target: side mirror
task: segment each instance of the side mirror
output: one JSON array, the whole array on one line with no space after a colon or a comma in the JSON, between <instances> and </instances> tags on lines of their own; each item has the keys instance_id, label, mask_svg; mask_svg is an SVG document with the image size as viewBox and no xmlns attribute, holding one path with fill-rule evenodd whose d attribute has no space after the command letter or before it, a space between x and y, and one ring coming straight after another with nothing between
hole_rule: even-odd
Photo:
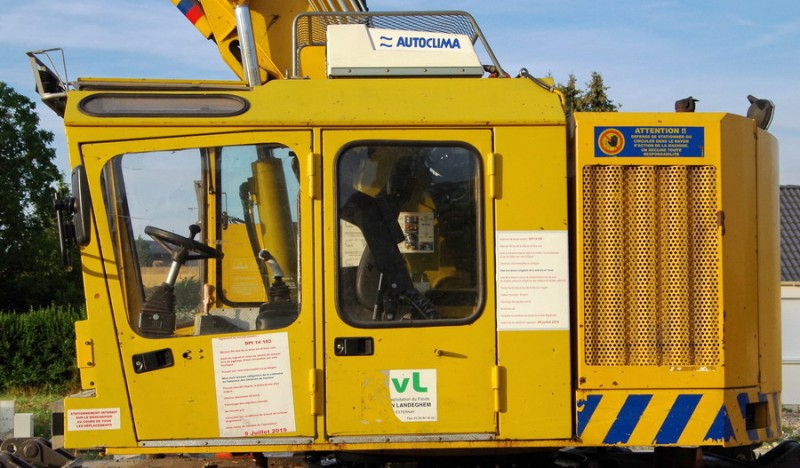
<instances>
[{"instance_id":1,"label":"side mirror","mask_svg":"<svg viewBox=\"0 0 800 468\"><path fill-rule=\"evenodd\" d=\"M72 187L73 195L62 198L56 195L54 201L54 206L56 213L61 255L64 268L68 271L72 271L72 263L69 252L70 246L74 243L83 246L88 245L90 238L90 209L91 205L86 174L83 166L79 165L72 171Z\"/></svg>"},{"instance_id":2,"label":"side mirror","mask_svg":"<svg viewBox=\"0 0 800 468\"><path fill-rule=\"evenodd\" d=\"M85 168L81 165L77 165L72 172L72 189L74 200L74 206L73 223L75 227L75 238L79 246L87 246L90 240L90 220L91 202Z\"/></svg>"}]
</instances>

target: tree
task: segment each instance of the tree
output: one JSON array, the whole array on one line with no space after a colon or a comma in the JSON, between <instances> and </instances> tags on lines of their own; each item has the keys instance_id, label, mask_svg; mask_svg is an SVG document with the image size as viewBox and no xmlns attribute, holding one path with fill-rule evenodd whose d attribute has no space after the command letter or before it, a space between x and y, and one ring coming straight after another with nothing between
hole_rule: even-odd
<instances>
[{"instance_id":1,"label":"tree","mask_svg":"<svg viewBox=\"0 0 800 468\"><path fill-rule=\"evenodd\" d=\"M557 87L563 94L565 102L565 110L566 114L571 114L577 110L576 107L580 107L582 92L576 88L576 78L574 74L570 74L568 80L567 85L562 85L558 84Z\"/></svg>"},{"instance_id":2,"label":"tree","mask_svg":"<svg viewBox=\"0 0 800 468\"><path fill-rule=\"evenodd\" d=\"M150 248L151 241L145 240L140 234L135 240L135 246L137 253L137 257L141 266L152 266L155 259L153 254Z\"/></svg>"},{"instance_id":3,"label":"tree","mask_svg":"<svg viewBox=\"0 0 800 468\"><path fill-rule=\"evenodd\" d=\"M20 312L53 304L79 304L82 300L82 287L78 268L72 273L65 272L61 264L52 199L56 188L63 185L63 178L54 163L55 151L51 146L53 134L39 128L39 119L35 112L35 104L28 98L16 92L5 83L0 82L0 172L2 179L0 186L0 277L3 281L0 290L0 310Z\"/></svg>"},{"instance_id":4,"label":"tree","mask_svg":"<svg viewBox=\"0 0 800 468\"><path fill-rule=\"evenodd\" d=\"M615 104L608 97L606 91L610 88L604 85L602 77L599 72L594 71L591 76L591 80L587 85L587 91L583 97L583 106L582 111L597 112L613 112L617 111L619 106Z\"/></svg>"},{"instance_id":5,"label":"tree","mask_svg":"<svg viewBox=\"0 0 800 468\"><path fill-rule=\"evenodd\" d=\"M599 72L592 72L591 79L586 85L585 91L578 90L576 86L577 79L574 74L570 74L566 85L560 84L556 84L556 88L561 92L564 97L565 103L565 111L568 115L574 112L615 112L619 109L620 105L614 103L608 96L606 91L610 88L604 85L603 78Z\"/></svg>"}]
</instances>

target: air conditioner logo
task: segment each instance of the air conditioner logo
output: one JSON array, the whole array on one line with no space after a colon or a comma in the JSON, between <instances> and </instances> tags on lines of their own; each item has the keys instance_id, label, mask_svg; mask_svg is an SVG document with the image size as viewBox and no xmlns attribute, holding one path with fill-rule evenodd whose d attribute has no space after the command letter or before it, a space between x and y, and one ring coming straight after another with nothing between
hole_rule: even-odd
<instances>
[{"instance_id":1,"label":"air conditioner logo","mask_svg":"<svg viewBox=\"0 0 800 468\"><path fill-rule=\"evenodd\" d=\"M398 36L396 40L393 36L380 35L379 38L379 47L386 49L447 49L454 50L461 49L461 45L458 38L437 37L408 36Z\"/></svg>"}]
</instances>

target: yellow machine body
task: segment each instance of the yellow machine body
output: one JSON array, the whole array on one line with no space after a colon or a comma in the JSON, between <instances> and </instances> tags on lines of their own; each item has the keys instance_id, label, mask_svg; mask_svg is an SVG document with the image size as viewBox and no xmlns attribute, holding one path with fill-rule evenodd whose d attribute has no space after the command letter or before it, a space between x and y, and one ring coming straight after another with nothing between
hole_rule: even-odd
<instances>
[{"instance_id":1,"label":"yellow machine body","mask_svg":"<svg viewBox=\"0 0 800 468\"><path fill-rule=\"evenodd\" d=\"M749 119L725 114L576 114L574 138L569 139L559 96L523 79L403 80L275 81L263 87L215 92L247 103L245 111L230 117L87 115L87 103L110 96L110 91L72 91L66 117L72 162L86 173L92 208L90 241L81 249L89 319L76 325L83 392L65 400L66 447L102 446L115 453L210 451L303 451L623 445L747 445L779 435L780 391L777 286L776 144ZM411 198L403 213L434 220L432 252L404 252L414 282L432 297L472 298L458 303L439 299L439 320L355 318L347 315L346 283L354 268L353 249L363 248L341 217L348 150L372 144L397 152L399 148L449 148L439 162L469 153L469 210L452 222L440 207L456 190ZM171 333L155 334L135 319L146 300L147 267L131 265L135 233L124 220L150 211L132 196L138 182L157 205L185 179L185 191L198 199L195 211L175 215L203 225L203 241L225 255L183 268L202 285L203 299ZM231 215L240 185L227 186L223 173L230 168L251 189L258 220L258 248L271 249L288 274L296 311L289 323L275 328L253 329L260 303L270 304L245 228ZM228 148L249 148L285 148L284 156L298 171L276 170L275 162L228 162ZM474 226L473 251L448 251L456 221ZM203 147L192 166L175 166L197 175L162 173L168 156ZM367 158L359 163L379 183L390 178ZM162 179L139 182L134 178L152 162ZM208 328L214 314L247 326ZM159 92L163 99L203 96L202 92ZM225 418L248 410L253 426ZM260 344L266 348L252 355L247 347ZM355 186L367 190L362 171ZM351 109L342 121L341 102ZM236 393L250 381L252 392Z\"/></svg>"},{"instance_id":2,"label":"yellow machine body","mask_svg":"<svg viewBox=\"0 0 800 468\"><path fill-rule=\"evenodd\" d=\"M305 2L262 2L251 4L262 83L83 79L67 94L65 121L76 193L87 319L76 324L78 364L83 391L64 400L64 445L70 448L102 447L110 453L459 451L608 446L748 446L780 436L780 370L777 142L751 119L722 113L581 113L566 117L562 97L548 83L528 76L491 78L452 76L469 68L437 70L440 76L410 77L430 70L384 69L406 75L316 79L280 79L293 59L313 78L326 78L325 47L314 42L293 56L285 48L289 17L309 8ZM201 1L207 19L192 21L205 36L214 38L231 68L239 68L231 2ZM454 45L461 36L413 39L442 47Z\"/></svg>"}]
</instances>

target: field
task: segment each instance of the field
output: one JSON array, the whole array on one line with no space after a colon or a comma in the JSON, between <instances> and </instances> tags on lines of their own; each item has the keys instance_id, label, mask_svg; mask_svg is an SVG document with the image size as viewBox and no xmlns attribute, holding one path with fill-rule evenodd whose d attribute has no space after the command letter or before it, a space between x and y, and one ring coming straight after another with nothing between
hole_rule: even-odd
<instances>
[{"instance_id":1,"label":"field","mask_svg":"<svg viewBox=\"0 0 800 468\"><path fill-rule=\"evenodd\" d=\"M142 267L141 270L142 281L145 288L150 288L162 284L165 280L170 269L169 266L154 266L150 267ZM188 279L199 280L200 276L199 266L190 266L184 265L181 269L178 278L178 282L180 282Z\"/></svg>"}]
</instances>

